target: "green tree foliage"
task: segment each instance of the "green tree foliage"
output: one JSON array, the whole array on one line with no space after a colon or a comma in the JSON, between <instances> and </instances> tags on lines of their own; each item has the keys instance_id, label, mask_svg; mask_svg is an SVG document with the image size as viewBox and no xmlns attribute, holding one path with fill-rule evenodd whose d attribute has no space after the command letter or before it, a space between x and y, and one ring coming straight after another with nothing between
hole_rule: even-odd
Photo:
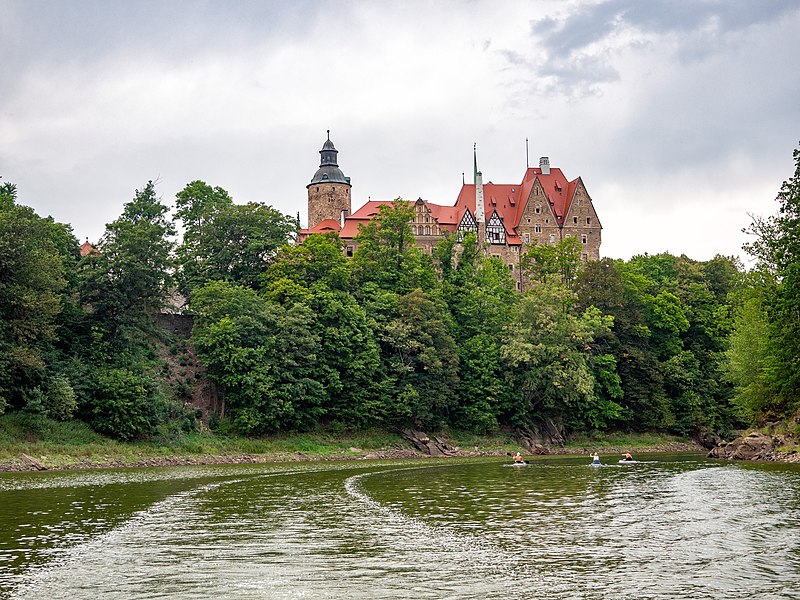
<instances>
[{"instance_id":1,"label":"green tree foliage","mask_svg":"<svg viewBox=\"0 0 800 600\"><path fill-rule=\"evenodd\" d=\"M81 301L91 312L94 331L100 332L104 343L123 343L137 337L141 331L148 331L153 315L163 306L171 281L172 261L171 254L174 244L171 238L175 232L172 224L166 217L169 210L156 195L154 183L150 180L141 191L137 190L133 200L125 205L122 215L106 227L106 231L99 243L99 253L84 257L81 268Z\"/></svg>"},{"instance_id":2,"label":"green tree foliage","mask_svg":"<svg viewBox=\"0 0 800 600\"><path fill-rule=\"evenodd\" d=\"M414 424L429 427L438 427L448 423L456 401L458 356L455 342L448 330L441 307L433 301L421 290L417 289L398 298L396 315L383 326L379 333L380 344L392 386L388 420L397 425Z\"/></svg>"},{"instance_id":3,"label":"green tree foliage","mask_svg":"<svg viewBox=\"0 0 800 600\"><path fill-rule=\"evenodd\" d=\"M314 314L300 302L286 309L262 297L249 288L228 282L214 281L196 290L191 305L196 314L195 328L192 338L199 356L208 369L210 377L220 385L225 395L226 406L237 429L245 433L264 433L285 429L306 428L318 421L324 411L325 389L319 379L319 361L317 355L320 339L313 326Z\"/></svg>"},{"instance_id":4,"label":"green tree foliage","mask_svg":"<svg viewBox=\"0 0 800 600\"><path fill-rule=\"evenodd\" d=\"M520 267L525 277L532 282L545 283L555 278L559 280L562 284L571 289L580 270L581 262L582 246L576 238L567 237L554 244L539 244L535 241L527 247L525 254L521 258Z\"/></svg>"},{"instance_id":5,"label":"green tree foliage","mask_svg":"<svg viewBox=\"0 0 800 600\"><path fill-rule=\"evenodd\" d=\"M233 205L233 201L227 191L219 187L213 187L201 181L197 180L190 183L176 195L174 219L179 222L183 230L182 243L176 248L176 265L178 269L177 275L180 291L188 296L193 288L203 284L209 278L201 255L206 251L202 247L204 232L211 224L219 213L228 209Z\"/></svg>"},{"instance_id":6,"label":"green tree foliage","mask_svg":"<svg viewBox=\"0 0 800 600\"><path fill-rule=\"evenodd\" d=\"M509 403L509 389L504 383L500 354L501 332L510 319L517 299L515 284L503 262L498 258L487 256L480 250L475 234L467 234L458 250L455 237L447 238L436 247L433 254L441 274L442 296L452 316L454 336L457 342L460 366L459 373L458 402L453 414L453 423L458 427L480 433L497 429L500 425L499 416L503 406Z\"/></svg>"},{"instance_id":7,"label":"green tree foliage","mask_svg":"<svg viewBox=\"0 0 800 600\"><path fill-rule=\"evenodd\" d=\"M508 370L510 382L518 394L514 404L508 408L511 423L524 426L546 419L554 419L573 426L584 420L613 419L619 407L612 402L603 407L594 394L595 382L589 362L590 345L596 335L608 331L614 320L592 306L580 314L574 312L575 295L561 284L549 283L541 285L523 297L512 322L505 333L501 357Z\"/></svg>"},{"instance_id":8,"label":"green tree foliage","mask_svg":"<svg viewBox=\"0 0 800 600\"><path fill-rule=\"evenodd\" d=\"M281 279L287 279L301 285L308 287L320 282L332 290L348 291L352 288L350 263L343 253L344 244L335 233L310 235L301 245L283 245L265 273L262 282L263 287L268 288Z\"/></svg>"},{"instance_id":9,"label":"green tree foliage","mask_svg":"<svg viewBox=\"0 0 800 600\"><path fill-rule=\"evenodd\" d=\"M242 205L234 204L228 193L221 188L209 186L201 181L194 181L186 186L177 196L176 218L181 221L184 231L183 243L177 249L181 289L187 295L191 294L192 289L214 280L230 281L256 289L259 285L260 279L280 247L286 243L297 227L295 220L265 204L252 202Z\"/></svg>"},{"instance_id":10,"label":"green tree foliage","mask_svg":"<svg viewBox=\"0 0 800 600\"><path fill-rule=\"evenodd\" d=\"M410 224L414 213L413 207L401 198L397 198L389 205L382 205L377 215L366 224L361 226L355 240L358 246L351 263L355 282L359 288L367 284L373 283L384 289L390 289L401 295L406 294L417 288L430 291L436 284L433 266L430 256L415 246Z\"/></svg>"},{"instance_id":11,"label":"green tree foliage","mask_svg":"<svg viewBox=\"0 0 800 600\"><path fill-rule=\"evenodd\" d=\"M50 377L55 375L46 360L56 343L62 310L67 299L71 270L78 258L78 245L69 227L38 216L32 209L16 204L16 187L9 182L0 186L0 413L6 405L13 409L24 408L29 405L37 410L45 410L46 398L45 390Z\"/></svg>"},{"instance_id":12,"label":"green tree foliage","mask_svg":"<svg viewBox=\"0 0 800 600\"><path fill-rule=\"evenodd\" d=\"M730 374L736 390L735 403L743 419L748 423L756 423L779 418L783 415L784 407L771 376L775 369L778 354L774 346L775 342L766 306L767 299L773 296L772 289L777 285L772 275L755 272L749 275L738 296L733 329L727 354Z\"/></svg>"},{"instance_id":13,"label":"green tree foliage","mask_svg":"<svg viewBox=\"0 0 800 600\"><path fill-rule=\"evenodd\" d=\"M735 336L734 357L748 352L746 344L752 344L751 353L762 358L758 371L749 370L746 379L744 370L734 370L738 375L738 404L754 416L757 421L790 415L800 407L800 321L800 147L793 151L795 166L794 176L784 181L777 196L778 208L777 214L766 218L756 216L747 230L755 239L743 247L757 259L757 268L769 284L756 286L754 290L759 299L749 297L740 308L736 323L744 330ZM766 348L751 333L764 328L766 318L766 333L770 341Z\"/></svg>"}]
</instances>

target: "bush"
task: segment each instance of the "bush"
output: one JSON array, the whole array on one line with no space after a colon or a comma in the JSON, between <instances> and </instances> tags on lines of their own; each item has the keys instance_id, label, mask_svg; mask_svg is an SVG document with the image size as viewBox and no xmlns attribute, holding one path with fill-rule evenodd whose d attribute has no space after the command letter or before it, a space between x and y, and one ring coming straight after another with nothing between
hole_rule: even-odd
<instances>
[{"instance_id":1,"label":"bush","mask_svg":"<svg viewBox=\"0 0 800 600\"><path fill-rule=\"evenodd\" d=\"M149 377L120 368L98 370L91 400L91 425L97 431L121 440L129 440L143 437L151 433L158 421L157 406L155 400L155 384Z\"/></svg>"},{"instance_id":2,"label":"bush","mask_svg":"<svg viewBox=\"0 0 800 600\"><path fill-rule=\"evenodd\" d=\"M76 394L70 382L66 377L60 376L54 376L48 383L44 399L44 406L49 417L56 420L63 421L71 419L77 408Z\"/></svg>"}]
</instances>

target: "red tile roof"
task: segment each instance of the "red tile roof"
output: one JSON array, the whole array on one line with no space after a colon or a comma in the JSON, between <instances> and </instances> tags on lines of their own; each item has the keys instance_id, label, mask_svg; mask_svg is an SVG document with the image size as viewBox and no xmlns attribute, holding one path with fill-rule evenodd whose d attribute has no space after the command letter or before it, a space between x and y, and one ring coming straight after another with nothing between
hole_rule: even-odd
<instances>
[{"instance_id":1,"label":"red tile roof","mask_svg":"<svg viewBox=\"0 0 800 600\"><path fill-rule=\"evenodd\" d=\"M99 254L95 247L86 240L79 248L80 256L86 256L92 254Z\"/></svg>"},{"instance_id":2,"label":"red tile roof","mask_svg":"<svg viewBox=\"0 0 800 600\"><path fill-rule=\"evenodd\" d=\"M559 225L563 223L578 184L579 178L569 182L559 168L551 168L549 175L542 174L541 169L532 167L527 169L520 184L494 184L490 182L484 184L484 199L485 219L487 223L495 210L503 221L507 234L507 243L511 245L521 245L521 240L514 231L519 225L533 186L538 179ZM381 206L391 205L392 201L385 200L375 201L370 200L345 219L344 227L340 227L338 222L333 220L324 220L311 230L301 230L301 237L325 231L338 231L342 238L350 239L358 235L360 223L367 224L379 211ZM475 184L463 184L454 206L447 206L424 201L441 229L455 232L467 208L475 214ZM411 206L416 201L407 201Z\"/></svg>"},{"instance_id":3,"label":"red tile roof","mask_svg":"<svg viewBox=\"0 0 800 600\"><path fill-rule=\"evenodd\" d=\"M528 168L520 185L484 183L484 199L485 217L487 222L495 210L502 219L509 233L518 226L527 203L528 198L536 180L539 180L556 216L558 224L561 225L574 195L578 180L568 181L559 168L550 168L550 175L543 175L540 168ZM456 203L456 207L464 207L475 213L475 184L463 184Z\"/></svg>"}]
</instances>

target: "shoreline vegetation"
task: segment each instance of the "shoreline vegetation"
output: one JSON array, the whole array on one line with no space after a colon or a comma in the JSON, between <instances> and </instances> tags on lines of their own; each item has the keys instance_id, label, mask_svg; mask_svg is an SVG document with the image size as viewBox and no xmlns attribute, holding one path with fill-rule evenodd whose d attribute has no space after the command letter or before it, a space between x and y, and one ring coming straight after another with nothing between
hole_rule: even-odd
<instances>
[{"instance_id":1,"label":"shoreline vegetation","mask_svg":"<svg viewBox=\"0 0 800 600\"><path fill-rule=\"evenodd\" d=\"M18 472L38 470L77 470L82 469L261 463L350 460L430 458L428 454L416 449L399 433L377 430L338 432L326 431L277 435L258 438L230 437L209 432L163 436L140 442L119 442L100 435L80 421L57 422L48 419L37 422L33 425L11 415L2 415L0 419L0 472ZM587 455L595 451L604 454L621 454L625 452L707 452L704 448L690 439L663 434L607 433L575 436L562 447L547 447L547 453L553 455ZM479 436L454 430L436 434L455 449L448 456L455 457L511 456L518 450L529 456L513 439L509 431Z\"/></svg>"}]
</instances>

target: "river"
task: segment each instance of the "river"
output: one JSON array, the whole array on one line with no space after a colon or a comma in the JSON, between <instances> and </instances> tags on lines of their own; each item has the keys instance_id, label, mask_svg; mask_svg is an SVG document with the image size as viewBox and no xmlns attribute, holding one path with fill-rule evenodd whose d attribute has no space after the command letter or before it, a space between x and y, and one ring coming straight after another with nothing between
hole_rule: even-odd
<instances>
[{"instance_id":1,"label":"river","mask_svg":"<svg viewBox=\"0 0 800 600\"><path fill-rule=\"evenodd\" d=\"M688 454L640 455L638 464L622 465L609 455L603 467L590 467L585 457L539 457L523 468L510 466L502 458L399 461L354 461L0 474L0 597L33 599L164 598L370 599L603 598L800 598L800 465L723 463Z\"/></svg>"}]
</instances>

